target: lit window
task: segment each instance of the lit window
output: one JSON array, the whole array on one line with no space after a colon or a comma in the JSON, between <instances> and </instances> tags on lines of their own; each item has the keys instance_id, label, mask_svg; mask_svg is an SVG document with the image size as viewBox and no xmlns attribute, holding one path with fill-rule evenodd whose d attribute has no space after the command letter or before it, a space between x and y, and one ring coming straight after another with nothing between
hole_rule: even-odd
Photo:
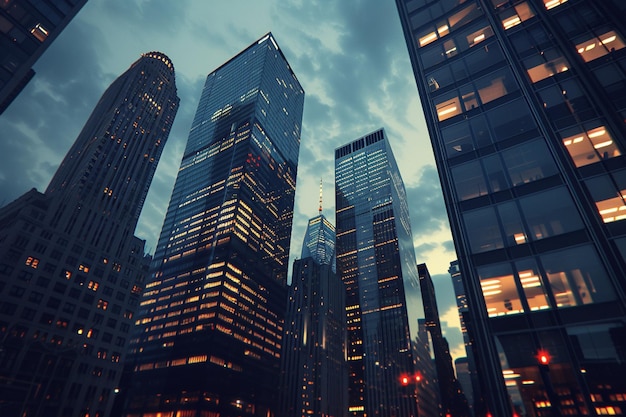
<instances>
[{"instance_id":1,"label":"lit window","mask_svg":"<svg viewBox=\"0 0 626 417\"><path fill-rule=\"evenodd\" d=\"M424 46L436 40L437 39L437 35L434 31L430 33L429 33L424 36L419 38L419 43L420 47Z\"/></svg>"},{"instance_id":2,"label":"lit window","mask_svg":"<svg viewBox=\"0 0 626 417\"><path fill-rule=\"evenodd\" d=\"M518 25L522 22L527 20L531 18L535 15L528 3L524 2L517 5L513 8L511 8L500 15L504 29L507 30L513 27Z\"/></svg>"},{"instance_id":3,"label":"lit window","mask_svg":"<svg viewBox=\"0 0 626 417\"><path fill-rule=\"evenodd\" d=\"M458 97L453 98L445 101L436 105L438 120L442 121L457 115L461 113L461 106Z\"/></svg>"},{"instance_id":4,"label":"lit window","mask_svg":"<svg viewBox=\"0 0 626 417\"><path fill-rule=\"evenodd\" d=\"M548 10L556 7L568 1L566 0L544 0L544 4L545 6Z\"/></svg>"},{"instance_id":5,"label":"lit window","mask_svg":"<svg viewBox=\"0 0 626 417\"><path fill-rule=\"evenodd\" d=\"M502 316L502 315L517 314L523 312L523 309L514 279L513 275L507 275L503 276L498 276L485 279L481 279L481 287L487 310L489 317Z\"/></svg>"},{"instance_id":6,"label":"lit window","mask_svg":"<svg viewBox=\"0 0 626 417\"><path fill-rule=\"evenodd\" d=\"M622 155L611 136L604 126L601 126L582 133L564 138L562 142L576 166L579 167L597 162L603 159L607 159Z\"/></svg>"},{"instance_id":7,"label":"lit window","mask_svg":"<svg viewBox=\"0 0 626 417\"><path fill-rule=\"evenodd\" d=\"M31 34L41 42L42 42L46 39L49 34L48 29L44 28L40 23L36 25L30 30Z\"/></svg>"},{"instance_id":8,"label":"lit window","mask_svg":"<svg viewBox=\"0 0 626 417\"><path fill-rule=\"evenodd\" d=\"M98 287L99 287L99 283L95 281L90 281L88 284L88 289L89 289L93 291L97 291Z\"/></svg>"},{"instance_id":9,"label":"lit window","mask_svg":"<svg viewBox=\"0 0 626 417\"><path fill-rule=\"evenodd\" d=\"M618 34L614 31L611 31L576 45L576 47L578 52L586 62L591 61L607 54L612 51L624 48L625 44Z\"/></svg>"},{"instance_id":10,"label":"lit window","mask_svg":"<svg viewBox=\"0 0 626 417\"><path fill-rule=\"evenodd\" d=\"M100 299L97 304L97 308L101 309L106 310L108 306L108 302L104 300Z\"/></svg>"},{"instance_id":11,"label":"lit window","mask_svg":"<svg viewBox=\"0 0 626 417\"><path fill-rule=\"evenodd\" d=\"M532 82L534 83L555 75L555 74L567 71L569 69L569 65L567 61L563 57L559 57L542 63L531 68L527 70L527 72Z\"/></svg>"},{"instance_id":12,"label":"lit window","mask_svg":"<svg viewBox=\"0 0 626 417\"><path fill-rule=\"evenodd\" d=\"M626 206L625 202L626 196L626 190L621 190L618 196L608 199L596 202L597 209L604 223L608 223L612 222L626 219Z\"/></svg>"},{"instance_id":13,"label":"lit window","mask_svg":"<svg viewBox=\"0 0 626 417\"><path fill-rule=\"evenodd\" d=\"M493 32L492 27L488 26L474 32L467 36L467 41L470 48L480 43L489 37L493 36Z\"/></svg>"},{"instance_id":14,"label":"lit window","mask_svg":"<svg viewBox=\"0 0 626 417\"><path fill-rule=\"evenodd\" d=\"M39 259L32 257L28 257L25 262L25 265L29 266L35 269L38 269Z\"/></svg>"}]
</instances>

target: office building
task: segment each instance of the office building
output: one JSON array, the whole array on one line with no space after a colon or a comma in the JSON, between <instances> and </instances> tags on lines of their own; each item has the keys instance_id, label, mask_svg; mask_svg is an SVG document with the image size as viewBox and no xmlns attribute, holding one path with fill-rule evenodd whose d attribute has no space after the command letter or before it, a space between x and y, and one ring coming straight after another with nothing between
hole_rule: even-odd
<instances>
[{"instance_id":1,"label":"office building","mask_svg":"<svg viewBox=\"0 0 626 417\"><path fill-rule=\"evenodd\" d=\"M411 342L417 335L417 317L421 309L417 271L405 190L400 173L384 130L380 129L336 149L335 160L337 255L337 270L346 287L346 303L348 332L349 394L349 411L351 416L416 416L416 385L400 383L414 375L414 361Z\"/></svg>"},{"instance_id":2,"label":"office building","mask_svg":"<svg viewBox=\"0 0 626 417\"><path fill-rule=\"evenodd\" d=\"M418 411L418 417L441 417L441 405L437 375L437 371L433 357L432 346L424 318L418 318L418 336L413 341L413 347L416 373L414 383L415 381L417 389Z\"/></svg>"},{"instance_id":3,"label":"office building","mask_svg":"<svg viewBox=\"0 0 626 417\"><path fill-rule=\"evenodd\" d=\"M174 69L168 58L159 52L149 52L140 58L105 91L44 194L33 189L0 210L0 413L4 416L62 416L91 417L108 415L120 380L130 334L149 263L149 257L144 257L144 241L133 235L146 194L178 107Z\"/></svg>"},{"instance_id":4,"label":"office building","mask_svg":"<svg viewBox=\"0 0 626 417\"><path fill-rule=\"evenodd\" d=\"M465 397L456 378L447 340L443 336L439 316L434 285L426 264L417 265L424 310L425 322L425 326L430 336L432 343L439 390L442 416L450 415L457 417L469 417L469 408Z\"/></svg>"},{"instance_id":5,"label":"office building","mask_svg":"<svg viewBox=\"0 0 626 417\"><path fill-rule=\"evenodd\" d=\"M469 364L467 357L461 357L455 359L454 363L456 374L457 379L466 398L469 406L470 413L473 417L473 409L472 404L474 403L473 392L473 376Z\"/></svg>"},{"instance_id":6,"label":"office building","mask_svg":"<svg viewBox=\"0 0 626 417\"><path fill-rule=\"evenodd\" d=\"M459 317L466 355L461 365L464 371L463 380L459 374L459 367L457 364L460 358L454 361L457 372L457 378L461 384L469 406L471 414L474 415L475 401L479 401L479 404L485 404L481 394L473 351L475 346L469 335L474 333L467 330L467 323L470 322L467 298L461 275L458 260L453 260L450 264L448 271L451 277L456 299L457 306L459 313Z\"/></svg>"},{"instance_id":7,"label":"office building","mask_svg":"<svg viewBox=\"0 0 626 417\"><path fill-rule=\"evenodd\" d=\"M151 277L143 297L131 349L132 373L125 416L181 415L210 416L271 416L277 413L281 345L287 300L286 284L304 92L273 36L268 33L208 75L191 128L151 268Z\"/></svg>"},{"instance_id":8,"label":"office building","mask_svg":"<svg viewBox=\"0 0 626 417\"><path fill-rule=\"evenodd\" d=\"M625 198L626 100L626 3L620 0L442 0L396 0L439 173L468 302L475 359L487 402L480 414L541 416L622 414L626 412L626 348L626 209Z\"/></svg>"},{"instance_id":9,"label":"office building","mask_svg":"<svg viewBox=\"0 0 626 417\"><path fill-rule=\"evenodd\" d=\"M346 357L346 321L344 284L335 272L335 228L319 210L321 214L309 220L302 248L301 258L294 262L285 322L281 370L280 412L278 416L302 416L306 415L336 417L348 416L348 371Z\"/></svg>"},{"instance_id":10,"label":"office building","mask_svg":"<svg viewBox=\"0 0 626 417\"><path fill-rule=\"evenodd\" d=\"M1 115L36 73L32 67L42 54L85 4L87 0L2 0L0 4L0 113Z\"/></svg>"}]
</instances>

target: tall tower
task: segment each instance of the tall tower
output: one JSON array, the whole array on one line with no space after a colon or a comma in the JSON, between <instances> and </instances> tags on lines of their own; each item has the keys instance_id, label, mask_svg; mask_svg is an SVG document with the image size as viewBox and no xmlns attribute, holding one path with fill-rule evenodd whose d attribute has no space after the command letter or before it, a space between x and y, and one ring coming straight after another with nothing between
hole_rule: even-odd
<instances>
[{"instance_id":1,"label":"tall tower","mask_svg":"<svg viewBox=\"0 0 626 417\"><path fill-rule=\"evenodd\" d=\"M143 296L136 335L132 342L133 372L126 415L152 415L156 413L267 416L276 414L282 338L287 298L286 284L304 92L272 35L267 34L208 75L192 126L151 268L151 279Z\"/></svg>"},{"instance_id":2,"label":"tall tower","mask_svg":"<svg viewBox=\"0 0 626 417\"><path fill-rule=\"evenodd\" d=\"M303 244L301 258L294 262L284 333L281 378L281 416L312 415L318 416L341 417L348 416L348 371L346 359L346 317L344 284L335 272L335 228L319 210L321 214L309 220Z\"/></svg>"},{"instance_id":3,"label":"tall tower","mask_svg":"<svg viewBox=\"0 0 626 417\"><path fill-rule=\"evenodd\" d=\"M626 3L620 0L468 0L396 0L437 164L469 307L467 327L475 344L474 354L487 403L480 415L587 415L607 414L624 410L623 394L626 390L626 295L626 177L624 173L626 145L626 42Z\"/></svg>"},{"instance_id":4,"label":"tall tower","mask_svg":"<svg viewBox=\"0 0 626 417\"><path fill-rule=\"evenodd\" d=\"M0 112L1 115L32 78L35 74L32 67L42 54L85 4L87 0L54 1L16 0L2 0L0 4Z\"/></svg>"},{"instance_id":5,"label":"tall tower","mask_svg":"<svg viewBox=\"0 0 626 417\"><path fill-rule=\"evenodd\" d=\"M380 129L335 150L336 213L337 229L337 269L347 289L346 305L348 325L348 360L350 371L349 411L352 416L417 416L415 385L401 386L401 378L414 373L411 340L417 336L417 329L410 330L410 326L417 327L417 317L421 307L418 278L405 190L397 165L384 131Z\"/></svg>"},{"instance_id":6,"label":"tall tower","mask_svg":"<svg viewBox=\"0 0 626 417\"><path fill-rule=\"evenodd\" d=\"M0 408L3 416L63 416L108 415L120 381L130 333L150 258L144 256L144 241L133 236L139 213L178 107L174 69L168 58L161 53L151 52L143 55L106 90L54 177L45 195L33 189L0 210Z\"/></svg>"},{"instance_id":7,"label":"tall tower","mask_svg":"<svg viewBox=\"0 0 626 417\"><path fill-rule=\"evenodd\" d=\"M452 359L447 340L443 337L437 304L434 285L426 264L417 265L424 308L425 320L425 326L431 337L438 382L442 412L444 416L449 415L457 417L470 417L470 411L465 397L455 376Z\"/></svg>"}]
</instances>

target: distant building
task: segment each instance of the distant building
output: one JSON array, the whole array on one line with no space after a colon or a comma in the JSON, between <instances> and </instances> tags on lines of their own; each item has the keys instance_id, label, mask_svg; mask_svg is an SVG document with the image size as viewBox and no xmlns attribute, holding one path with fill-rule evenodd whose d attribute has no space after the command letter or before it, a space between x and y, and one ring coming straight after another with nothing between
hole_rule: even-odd
<instances>
[{"instance_id":1,"label":"distant building","mask_svg":"<svg viewBox=\"0 0 626 417\"><path fill-rule=\"evenodd\" d=\"M466 379L462 380L458 373L458 366L457 369L457 378L461 382L464 393L466 397L472 414L474 414L475 405L475 401L479 401L480 405L485 401L482 399L475 360L474 350L475 346L470 337L471 332L467 330L467 322L471 323L468 308L467 296L464 287L458 261L456 260L451 262L448 272L450 273L456 298L457 307L459 312L459 316L462 334L466 353L466 357L462 363L467 373L464 378L469 378L470 386L468 390ZM484 406L479 405L479 409Z\"/></svg>"},{"instance_id":2,"label":"distant building","mask_svg":"<svg viewBox=\"0 0 626 417\"><path fill-rule=\"evenodd\" d=\"M348 415L348 371L346 359L346 332L345 291L344 284L334 271L335 259L335 227L321 214L309 220L302 249L302 257L294 263L285 323L281 369L280 415L285 417L310 415L314 416L343 417Z\"/></svg>"},{"instance_id":3,"label":"distant building","mask_svg":"<svg viewBox=\"0 0 626 417\"><path fill-rule=\"evenodd\" d=\"M208 75L191 128L151 268L151 277L142 299L136 332L131 345L132 376L129 380L127 416L185 415L219 416L271 416L277 413L281 349L287 300L287 274L304 96L303 90L272 34L268 33Z\"/></svg>"},{"instance_id":4,"label":"distant building","mask_svg":"<svg viewBox=\"0 0 626 417\"><path fill-rule=\"evenodd\" d=\"M438 382L442 416L469 417L470 413L466 398L463 393L457 380L455 374L447 340L443 337L437 304L434 285L426 264L419 264L417 266L425 316L425 326L430 336L432 343L433 350Z\"/></svg>"},{"instance_id":5,"label":"distant building","mask_svg":"<svg viewBox=\"0 0 626 417\"><path fill-rule=\"evenodd\" d=\"M441 407L439 395L439 388L436 368L429 336L426 326L425 319L421 318L418 321L418 336L414 339L413 343L415 359L416 379L418 406L418 417L441 417Z\"/></svg>"},{"instance_id":6,"label":"distant building","mask_svg":"<svg viewBox=\"0 0 626 417\"><path fill-rule=\"evenodd\" d=\"M0 114L2 114L35 74L32 67L42 54L85 4L87 0L50 0L46 1L26 0L1 0L0 5Z\"/></svg>"},{"instance_id":7,"label":"distant building","mask_svg":"<svg viewBox=\"0 0 626 417\"><path fill-rule=\"evenodd\" d=\"M415 372L411 344L413 335L417 336L417 330L410 332L410 325L417 327L417 316L420 309L417 271L405 189L389 143L382 128L335 150L336 217L337 225L337 270L346 287L347 295L346 301L348 334L348 361L350 369L349 388L349 413L354 416L417 416L416 385L401 382L411 380Z\"/></svg>"},{"instance_id":8,"label":"distant building","mask_svg":"<svg viewBox=\"0 0 626 417\"><path fill-rule=\"evenodd\" d=\"M470 369L467 357L455 359L454 363L456 372L456 377L460 384L464 394L470 407L470 412L473 416L472 405L474 401L473 396L472 372Z\"/></svg>"},{"instance_id":9,"label":"distant building","mask_svg":"<svg viewBox=\"0 0 626 417\"><path fill-rule=\"evenodd\" d=\"M626 3L622 0L396 0L401 22L439 174L469 308L466 324L471 337L485 405L475 411L480 415L509 416L600 415L626 413L626 348L626 145Z\"/></svg>"},{"instance_id":10,"label":"distant building","mask_svg":"<svg viewBox=\"0 0 626 417\"><path fill-rule=\"evenodd\" d=\"M156 51L143 55L105 91L44 194L33 189L0 210L0 414L4 416L79 417L109 415L120 379L129 339L150 259L144 256L144 242L133 235L143 203L178 107L173 65L166 56Z\"/></svg>"}]
</instances>

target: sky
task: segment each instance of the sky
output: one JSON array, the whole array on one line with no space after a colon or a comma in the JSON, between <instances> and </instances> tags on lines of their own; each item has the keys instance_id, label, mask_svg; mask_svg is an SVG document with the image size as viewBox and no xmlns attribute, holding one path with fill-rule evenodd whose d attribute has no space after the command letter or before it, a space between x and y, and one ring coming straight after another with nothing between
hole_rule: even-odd
<instances>
[{"instance_id":1,"label":"sky","mask_svg":"<svg viewBox=\"0 0 626 417\"><path fill-rule=\"evenodd\" d=\"M36 75L13 103L0 117L0 206L7 204L32 188L44 190L102 94L109 84L145 52L159 51L168 55L175 67L180 107L153 180L135 234L146 241L146 251L154 252L190 127L206 76L212 71L268 32L272 33L304 89L305 97L290 260L299 256L308 219L317 215L319 200L319 181L323 181L323 214L334 220L334 149L383 127L390 141L407 191L417 263L426 263L435 283L441 319L454 357L465 356L451 280L447 271L450 262L456 258L434 159L398 15L394 1L368 0L337 1L323 0L178 0L89 0L85 6L36 63Z\"/></svg>"}]
</instances>

